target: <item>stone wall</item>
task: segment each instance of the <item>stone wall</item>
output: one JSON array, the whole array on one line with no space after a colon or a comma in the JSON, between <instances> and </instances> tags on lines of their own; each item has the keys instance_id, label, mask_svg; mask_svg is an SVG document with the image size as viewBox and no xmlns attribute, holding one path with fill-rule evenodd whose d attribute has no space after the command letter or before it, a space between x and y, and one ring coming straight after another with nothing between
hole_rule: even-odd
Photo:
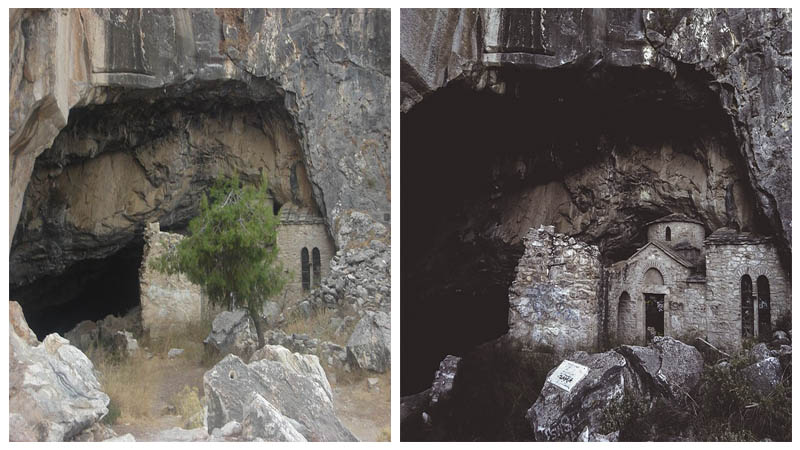
<instances>
[{"instance_id":1,"label":"stone wall","mask_svg":"<svg viewBox=\"0 0 800 450\"><path fill-rule=\"evenodd\" d=\"M142 316L142 327L144 331L154 337L166 335L172 329L182 327L189 323L199 322L206 313L207 302L199 286L192 283L182 274L172 275L163 274L151 266L152 262L157 258L176 246L183 236L178 234L161 232L159 222L149 223L144 234L145 243L140 271L140 292Z\"/></svg>"},{"instance_id":2,"label":"stone wall","mask_svg":"<svg viewBox=\"0 0 800 450\"><path fill-rule=\"evenodd\" d=\"M318 248L320 253L321 275L320 281L330 273L330 262L335 252L334 244L326 229L325 225L320 217L319 223L309 224L281 224L278 229L279 259L289 280L280 299L287 304L295 304L309 294L310 290L304 291L302 285L301 252L303 248L308 248L309 262L312 263L312 253L314 248ZM313 270L310 269L311 275L311 288L319 282L313 279Z\"/></svg>"},{"instance_id":3,"label":"stone wall","mask_svg":"<svg viewBox=\"0 0 800 450\"><path fill-rule=\"evenodd\" d=\"M702 291L697 291L696 285L686 281L690 274L690 269L680 264L654 245L648 245L626 261L615 264L609 269L610 289L609 287L607 326L609 341L613 344L646 344L644 293L664 294L664 334L670 336L678 336L703 322L701 313L697 318L697 311L703 309L703 298ZM648 284L645 279L645 273L651 269L656 269L663 278L663 285Z\"/></svg>"},{"instance_id":4,"label":"stone wall","mask_svg":"<svg viewBox=\"0 0 800 450\"><path fill-rule=\"evenodd\" d=\"M776 326L777 321L791 312L791 285L779 263L778 256L774 243L766 239L750 243L728 244L719 244L706 240L706 261L707 269L706 300L709 308L708 315L708 339L711 344L727 350L736 350L742 347L741 294L741 278L745 275L749 275L753 284L753 295L757 296L757 278L762 275L766 276L769 282L771 302L771 322L774 330ZM755 335L758 336L758 319L757 302L754 301Z\"/></svg>"},{"instance_id":5,"label":"stone wall","mask_svg":"<svg viewBox=\"0 0 800 450\"><path fill-rule=\"evenodd\" d=\"M669 227L671 232L671 238L670 243L673 244L685 241L698 248L702 249L705 236L705 230L703 225L685 222L662 222L653 224L648 227L647 234L648 242L653 241L666 241L666 228Z\"/></svg>"},{"instance_id":6,"label":"stone wall","mask_svg":"<svg viewBox=\"0 0 800 450\"><path fill-rule=\"evenodd\" d=\"M580 242L563 234L555 233L553 226L529 230L524 239L525 251L516 269L517 275L509 290L509 336L536 351L559 354L576 350L595 350L599 344L601 309L601 300L598 295L602 268L597 247Z\"/></svg>"}]
</instances>

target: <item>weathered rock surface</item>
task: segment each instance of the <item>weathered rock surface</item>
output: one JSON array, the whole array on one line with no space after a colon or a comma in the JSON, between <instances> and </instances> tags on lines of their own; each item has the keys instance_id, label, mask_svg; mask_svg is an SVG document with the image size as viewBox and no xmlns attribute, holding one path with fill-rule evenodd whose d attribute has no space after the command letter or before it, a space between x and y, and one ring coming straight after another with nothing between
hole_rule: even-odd
<instances>
[{"instance_id":1,"label":"weathered rock surface","mask_svg":"<svg viewBox=\"0 0 800 450\"><path fill-rule=\"evenodd\" d=\"M391 321L389 315L381 311L377 312L368 311L357 324L347 343L348 357L352 359L360 368L377 372L384 372L390 369L391 361Z\"/></svg>"},{"instance_id":2,"label":"weathered rock surface","mask_svg":"<svg viewBox=\"0 0 800 450\"><path fill-rule=\"evenodd\" d=\"M320 364L319 358L315 355L301 354L296 352L294 353L284 347L277 345L267 345L257 350L250 358L250 363L261 360L275 361L302 377L307 377L315 382L324 390L331 402L333 401L333 392L325 373Z\"/></svg>"},{"instance_id":3,"label":"weathered rock surface","mask_svg":"<svg viewBox=\"0 0 800 450\"><path fill-rule=\"evenodd\" d=\"M271 404L258 394L252 394L252 400L244 406L242 429L242 436L245 441L254 441L261 440L271 442L306 442L305 437L297 431L289 420L285 417Z\"/></svg>"},{"instance_id":4,"label":"weathered rock surface","mask_svg":"<svg viewBox=\"0 0 800 450\"><path fill-rule=\"evenodd\" d=\"M142 328L153 337L164 336L171 331L177 332L189 324L199 322L207 311L207 301L199 286L190 282L183 274L169 275L158 271L154 266L158 259L174 249L184 236L178 234L161 232L159 222L147 224L144 235L145 244L141 266L139 270L141 313Z\"/></svg>"},{"instance_id":5,"label":"weathered rock surface","mask_svg":"<svg viewBox=\"0 0 800 450\"><path fill-rule=\"evenodd\" d=\"M571 355L566 359L589 367L589 373L569 392L551 383L546 382L538 399L528 411L526 417L530 422L537 440L541 441L552 440L576 440L585 427L589 426L590 432L599 429L605 409L615 402L622 401L626 395L637 395L637 379L624 356L614 351L595 354L590 354L580 351ZM548 375L550 377L555 368Z\"/></svg>"},{"instance_id":6,"label":"weathered rock surface","mask_svg":"<svg viewBox=\"0 0 800 450\"><path fill-rule=\"evenodd\" d=\"M759 395L766 396L770 394L780 382L782 378L782 374L781 365L779 359L775 357L768 356L762 359L757 362L742 369L740 372L749 383L753 391Z\"/></svg>"},{"instance_id":7,"label":"weathered rock surface","mask_svg":"<svg viewBox=\"0 0 800 450\"><path fill-rule=\"evenodd\" d=\"M390 201L389 106L389 10L181 10L74 9L70 10L17 10L10 16L10 93L11 221L11 284L24 287L45 275L58 275L80 260L109 256L131 242L147 223L158 221L165 227L181 227L196 213L201 193L217 175L243 171L243 179L255 179L262 171L270 176L271 190L278 203L294 202L319 210L335 240L340 222L358 211L377 223L383 221Z\"/></svg>"},{"instance_id":8,"label":"weathered rock surface","mask_svg":"<svg viewBox=\"0 0 800 450\"><path fill-rule=\"evenodd\" d=\"M244 310L237 310L235 311L223 311L218 314L212 322L212 329L208 337L204 340L204 344L223 355L228 354L233 354L247 359L258 348L258 342L254 326L248 312Z\"/></svg>"},{"instance_id":9,"label":"weathered rock surface","mask_svg":"<svg viewBox=\"0 0 800 450\"><path fill-rule=\"evenodd\" d=\"M17 303L12 301L10 305L9 362L9 388L10 440L64 441L72 438L97 422L108 413L109 397L100 390L100 385L91 362L83 353L57 334L48 335L41 343L31 339L31 333Z\"/></svg>"},{"instance_id":10,"label":"weathered rock surface","mask_svg":"<svg viewBox=\"0 0 800 450\"><path fill-rule=\"evenodd\" d=\"M453 389L461 358L453 355L447 355L440 364L439 368L435 374L430 393L430 404L431 408L436 409L441 404L446 404L450 399L451 393Z\"/></svg>"},{"instance_id":11,"label":"weathered rock surface","mask_svg":"<svg viewBox=\"0 0 800 450\"><path fill-rule=\"evenodd\" d=\"M401 110L407 112L433 92L453 82L463 82L478 90L486 89L498 93L514 93L516 86L512 76L505 80L502 68L511 66L544 70L564 69L588 72L597 68L643 68L648 71L665 74L680 85L686 66L702 74L704 87L715 96L733 127L739 156L746 169L746 183L755 194L757 209L768 219L774 233L791 248L791 171L774 169L791 163L791 11L784 9L614 9L535 9L524 11L537 26L535 34L528 28L509 25L513 11L501 9L441 10L404 10L401 15ZM686 103L697 99L685 98Z\"/></svg>"},{"instance_id":12,"label":"weathered rock surface","mask_svg":"<svg viewBox=\"0 0 800 450\"><path fill-rule=\"evenodd\" d=\"M525 236L524 243L525 251L516 269L516 277L509 290L509 335L520 342L539 351L563 355L576 349L593 350L598 347L599 321L602 300L598 295L602 267L598 248L555 232L552 226L530 230Z\"/></svg>"},{"instance_id":13,"label":"weathered rock surface","mask_svg":"<svg viewBox=\"0 0 800 450\"><path fill-rule=\"evenodd\" d=\"M626 358L630 366L646 386L651 394L680 399L695 388L700 380L704 367L704 360L701 354L696 348L669 337L661 337L657 336L653 340L652 344L646 347L623 345L615 350Z\"/></svg>"},{"instance_id":14,"label":"weathered rock surface","mask_svg":"<svg viewBox=\"0 0 800 450\"><path fill-rule=\"evenodd\" d=\"M64 334L64 337L81 350L86 351L93 347L101 346L112 351L118 350L135 352L138 347L138 343L133 335L141 332L141 308L134 308L122 317L109 315L98 321L85 320L80 322L72 329Z\"/></svg>"},{"instance_id":15,"label":"weathered rock surface","mask_svg":"<svg viewBox=\"0 0 800 450\"><path fill-rule=\"evenodd\" d=\"M602 353L590 354L580 351L572 354L566 359L589 367L589 372L568 391L550 382L551 376L556 369L551 370L539 397L528 411L527 416L537 440L608 440L609 436L598 434L605 414L609 407L628 398L639 401L658 396L670 398L681 398L697 386L704 368L702 356L697 349L669 337L657 337L649 347L625 346Z\"/></svg>"},{"instance_id":16,"label":"weathered rock surface","mask_svg":"<svg viewBox=\"0 0 800 450\"><path fill-rule=\"evenodd\" d=\"M299 425L294 427L307 441L350 441L355 440L354 436L344 427L334 413L333 404L329 395L321 385L311 377L300 375L295 368L288 367L281 362L262 359L246 364L235 355L228 355L204 375L204 389L208 411L207 420L208 429L219 428L233 419L243 424L245 409L251 401L251 396L254 392L259 395L289 421L295 421Z\"/></svg>"},{"instance_id":17,"label":"weathered rock surface","mask_svg":"<svg viewBox=\"0 0 800 450\"><path fill-rule=\"evenodd\" d=\"M156 437L156 441L181 442L189 442L208 441L210 436L204 428L189 429L189 430L177 427L173 427L173 428L161 431Z\"/></svg>"}]
</instances>

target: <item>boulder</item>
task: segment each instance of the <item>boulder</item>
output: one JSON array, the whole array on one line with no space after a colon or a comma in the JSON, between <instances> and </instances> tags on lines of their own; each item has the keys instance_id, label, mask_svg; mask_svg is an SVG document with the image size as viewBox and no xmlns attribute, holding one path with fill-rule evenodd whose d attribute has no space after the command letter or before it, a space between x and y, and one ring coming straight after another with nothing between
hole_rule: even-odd
<instances>
[{"instance_id":1,"label":"boulder","mask_svg":"<svg viewBox=\"0 0 800 450\"><path fill-rule=\"evenodd\" d=\"M751 348L749 354L752 362L756 362L761 361L765 359L770 357L770 353L769 349L765 343L758 343Z\"/></svg>"},{"instance_id":2,"label":"boulder","mask_svg":"<svg viewBox=\"0 0 800 450\"><path fill-rule=\"evenodd\" d=\"M211 437L216 440L232 440L240 436L242 432L242 426L239 422L235 421L231 421L226 424L220 428L216 428L212 430Z\"/></svg>"},{"instance_id":3,"label":"boulder","mask_svg":"<svg viewBox=\"0 0 800 450\"><path fill-rule=\"evenodd\" d=\"M221 354L233 354L247 359L256 349L258 345L258 341L252 321L246 310L237 310L235 311L224 311L218 314L214 319L212 323L212 330L203 343Z\"/></svg>"},{"instance_id":4,"label":"boulder","mask_svg":"<svg viewBox=\"0 0 800 450\"><path fill-rule=\"evenodd\" d=\"M252 393L258 394L278 410L281 415L300 424L294 428L310 441L352 441L356 438L343 426L335 414L331 397L315 376L304 373L308 369L299 364L289 363L292 358L286 357L277 360L259 359L247 364L235 355L228 355L204 375L204 391L206 395L207 417L207 428L212 430L234 420L244 424L244 409L250 402ZM283 352L276 353L286 356Z\"/></svg>"},{"instance_id":5,"label":"boulder","mask_svg":"<svg viewBox=\"0 0 800 450\"><path fill-rule=\"evenodd\" d=\"M628 360L631 368L645 384L651 394L664 396L672 398L679 398L690 391L699 383L704 367L704 361L702 355L696 348L669 337L656 336L650 346L644 347L623 345L616 350Z\"/></svg>"},{"instance_id":6,"label":"boulder","mask_svg":"<svg viewBox=\"0 0 800 450\"><path fill-rule=\"evenodd\" d=\"M172 348L168 351L167 355L169 359L172 359L177 357L183 354L184 353L184 349L178 348Z\"/></svg>"},{"instance_id":7,"label":"boulder","mask_svg":"<svg viewBox=\"0 0 800 450\"><path fill-rule=\"evenodd\" d=\"M119 355L132 356L139 351L138 342L129 331L119 331L114 334L112 342L112 350Z\"/></svg>"},{"instance_id":8,"label":"boulder","mask_svg":"<svg viewBox=\"0 0 800 450\"><path fill-rule=\"evenodd\" d=\"M701 338L696 338L694 342L694 347L698 349L702 355L705 362L711 365L713 365L723 360L729 360L731 356L711 344L707 341Z\"/></svg>"},{"instance_id":9,"label":"boulder","mask_svg":"<svg viewBox=\"0 0 800 450\"><path fill-rule=\"evenodd\" d=\"M280 305L276 302L272 301L265 301L262 308L260 313L260 317L266 325L270 328L280 324L283 318L281 309Z\"/></svg>"},{"instance_id":10,"label":"boulder","mask_svg":"<svg viewBox=\"0 0 800 450\"><path fill-rule=\"evenodd\" d=\"M32 334L18 304L12 301L10 305L9 352L9 392L10 440L64 441L72 438L96 423L108 413L109 396L102 392L92 363L79 349L57 334L49 334L42 343L32 340Z\"/></svg>"},{"instance_id":11,"label":"boulder","mask_svg":"<svg viewBox=\"0 0 800 450\"><path fill-rule=\"evenodd\" d=\"M778 358L774 357L768 357L757 362L742 369L740 372L748 382L753 391L763 396L769 395L776 386L780 383L782 376L781 366Z\"/></svg>"},{"instance_id":12,"label":"boulder","mask_svg":"<svg viewBox=\"0 0 800 450\"><path fill-rule=\"evenodd\" d=\"M391 323L389 315L381 311L377 312L368 311L357 324L347 343L348 358L352 360L360 368L377 372L385 372L390 369L391 359L391 333L390 329Z\"/></svg>"},{"instance_id":13,"label":"boulder","mask_svg":"<svg viewBox=\"0 0 800 450\"><path fill-rule=\"evenodd\" d=\"M559 381L552 377L560 366L550 371L540 394L533 406L528 410L526 417L531 425L537 441L560 440L575 441L588 426L589 434L599 429L605 412L608 407L630 395L638 395L640 392L638 379L623 355L612 350L603 353L591 354L581 351L573 353L567 357L568 361L588 367L588 372L569 391L557 385L552 381Z\"/></svg>"},{"instance_id":14,"label":"boulder","mask_svg":"<svg viewBox=\"0 0 800 450\"><path fill-rule=\"evenodd\" d=\"M271 404L259 394L253 394L251 400L245 407L243 412L242 433L243 440L250 441L260 440L274 442L306 442L305 437L299 432L295 428L289 420L285 417Z\"/></svg>"},{"instance_id":15,"label":"boulder","mask_svg":"<svg viewBox=\"0 0 800 450\"><path fill-rule=\"evenodd\" d=\"M788 333L782 330L778 330L773 333L772 340L770 344L771 346L778 347L781 345L791 345L791 340Z\"/></svg>"},{"instance_id":16,"label":"boulder","mask_svg":"<svg viewBox=\"0 0 800 450\"><path fill-rule=\"evenodd\" d=\"M129 433L128 433L121 436L114 437L109 439L107 439L103 442L136 442L136 441L133 435Z\"/></svg>"},{"instance_id":17,"label":"boulder","mask_svg":"<svg viewBox=\"0 0 800 450\"><path fill-rule=\"evenodd\" d=\"M69 340L71 344L86 352L91 346L96 345L99 341L99 328L96 322L89 320L84 320L79 323L71 330L65 333L64 337Z\"/></svg>"},{"instance_id":18,"label":"boulder","mask_svg":"<svg viewBox=\"0 0 800 450\"><path fill-rule=\"evenodd\" d=\"M321 387L326 393L331 401L333 401L333 391L328 381L324 369L320 366L319 358L315 355L303 355L299 353L293 353L284 347L277 345L265 345L264 347L256 351L250 359L250 363L260 360L266 360L279 362L285 367L299 375L311 379Z\"/></svg>"},{"instance_id":19,"label":"boulder","mask_svg":"<svg viewBox=\"0 0 800 450\"><path fill-rule=\"evenodd\" d=\"M189 430L177 427L175 427L170 429L164 430L158 433L155 440L160 441L188 442L207 441L209 440L209 436L204 428L197 428Z\"/></svg>"},{"instance_id":20,"label":"boulder","mask_svg":"<svg viewBox=\"0 0 800 450\"><path fill-rule=\"evenodd\" d=\"M457 374L461 358L453 355L447 355L441 362L438 369L435 373L434 379L431 390L430 402L431 408L436 408L440 405L445 404L449 401Z\"/></svg>"}]
</instances>

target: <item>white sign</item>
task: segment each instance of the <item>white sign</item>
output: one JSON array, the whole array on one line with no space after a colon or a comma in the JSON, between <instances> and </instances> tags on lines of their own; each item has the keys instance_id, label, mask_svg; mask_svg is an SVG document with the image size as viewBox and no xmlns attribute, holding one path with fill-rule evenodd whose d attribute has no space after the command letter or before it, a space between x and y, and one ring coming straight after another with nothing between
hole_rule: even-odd
<instances>
[{"instance_id":1,"label":"white sign","mask_svg":"<svg viewBox=\"0 0 800 450\"><path fill-rule=\"evenodd\" d=\"M579 382L590 372L588 367L568 360L564 360L547 379L547 381L568 392L572 390L575 385Z\"/></svg>"}]
</instances>

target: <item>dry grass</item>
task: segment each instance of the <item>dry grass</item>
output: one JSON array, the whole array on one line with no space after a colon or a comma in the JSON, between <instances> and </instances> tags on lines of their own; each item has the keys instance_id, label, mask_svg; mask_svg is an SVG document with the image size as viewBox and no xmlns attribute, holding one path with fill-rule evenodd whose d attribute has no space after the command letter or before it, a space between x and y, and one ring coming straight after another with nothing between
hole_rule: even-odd
<instances>
[{"instance_id":1,"label":"dry grass","mask_svg":"<svg viewBox=\"0 0 800 450\"><path fill-rule=\"evenodd\" d=\"M379 434L376 440L376 441L381 442L391 442L391 428L388 426L382 429Z\"/></svg>"},{"instance_id":2,"label":"dry grass","mask_svg":"<svg viewBox=\"0 0 800 450\"><path fill-rule=\"evenodd\" d=\"M313 338L331 342L344 346L352 330L355 326L356 322L354 321L338 335L335 334L335 327L331 326L331 321L337 316L337 312L328 308L322 308L315 311L311 317L295 317L282 328L288 334L305 334Z\"/></svg>"},{"instance_id":3,"label":"dry grass","mask_svg":"<svg viewBox=\"0 0 800 450\"><path fill-rule=\"evenodd\" d=\"M199 394L199 390L195 387L184 386L181 391L173 396L170 400L171 405L175 408L176 413L181 416L185 424L185 428L190 429L201 427L203 424L203 418L201 414L203 411L203 402Z\"/></svg>"},{"instance_id":4,"label":"dry grass","mask_svg":"<svg viewBox=\"0 0 800 450\"><path fill-rule=\"evenodd\" d=\"M211 330L211 319L175 329L171 334L157 338L143 337L139 342L141 350L133 356L127 357L115 354L103 348L92 348L86 353L100 373L101 388L110 397L114 415L118 414L118 420L126 422L139 422L155 419L159 413L155 406L164 399L159 398L159 387L165 384L164 376L168 376L167 367L178 366L202 366L209 367L216 363L205 351L203 341ZM190 389L187 385L188 392L173 397L171 401L181 415L196 407L199 402L199 394L196 388ZM177 360L167 360L167 352L172 348L181 348L185 351ZM192 402L192 393L198 401ZM148 358L146 352L152 353L152 357ZM191 419L190 415L185 420Z\"/></svg>"},{"instance_id":5,"label":"dry grass","mask_svg":"<svg viewBox=\"0 0 800 450\"><path fill-rule=\"evenodd\" d=\"M160 382L159 368L160 362L154 358L149 360L142 356L135 356L128 358L120 358L115 355L101 349L91 349L88 353L96 368L101 373L100 380L103 390L110 398L115 407L119 412L119 419L125 420L149 418L151 414L151 409L157 397L156 387Z\"/></svg>"}]
</instances>

